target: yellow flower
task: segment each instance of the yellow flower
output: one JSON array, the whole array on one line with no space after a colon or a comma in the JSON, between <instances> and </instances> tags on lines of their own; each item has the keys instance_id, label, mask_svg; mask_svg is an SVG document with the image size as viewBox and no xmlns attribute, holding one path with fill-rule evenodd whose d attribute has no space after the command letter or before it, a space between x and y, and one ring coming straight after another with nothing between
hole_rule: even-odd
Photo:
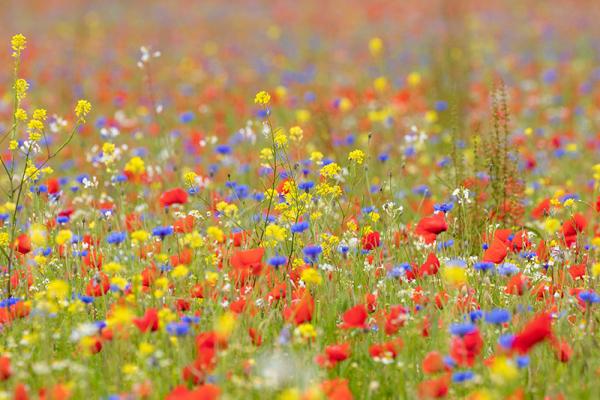
<instances>
[{"instance_id":1,"label":"yellow flower","mask_svg":"<svg viewBox=\"0 0 600 400\"><path fill-rule=\"evenodd\" d=\"M89 101L85 100L78 100L78 101L75 107L75 113L78 118L81 122L85 122L85 116L90 112L92 107Z\"/></svg>"},{"instance_id":2,"label":"yellow flower","mask_svg":"<svg viewBox=\"0 0 600 400\"><path fill-rule=\"evenodd\" d=\"M348 160L353 161L359 165L363 163L365 155L363 151L358 149L350 152L348 156Z\"/></svg>"},{"instance_id":3,"label":"yellow flower","mask_svg":"<svg viewBox=\"0 0 600 400\"><path fill-rule=\"evenodd\" d=\"M323 279L317 270L313 268L307 268L302 271L301 278L307 285L311 285L312 284L317 285L321 285Z\"/></svg>"},{"instance_id":4,"label":"yellow flower","mask_svg":"<svg viewBox=\"0 0 600 400\"><path fill-rule=\"evenodd\" d=\"M341 172L341 167L337 164L333 162L322 167L320 171L321 176L332 178L337 175Z\"/></svg>"},{"instance_id":5,"label":"yellow flower","mask_svg":"<svg viewBox=\"0 0 600 400\"><path fill-rule=\"evenodd\" d=\"M113 153L115 149L115 145L114 144L109 142L105 142L104 144L103 142L102 150L103 154L108 155L114 154Z\"/></svg>"},{"instance_id":6,"label":"yellow flower","mask_svg":"<svg viewBox=\"0 0 600 400\"><path fill-rule=\"evenodd\" d=\"M236 320L235 315L231 312L227 312L222 315L217 319L216 324L216 331L219 336L226 338L230 336L234 329Z\"/></svg>"},{"instance_id":7,"label":"yellow flower","mask_svg":"<svg viewBox=\"0 0 600 400\"><path fill-rule=\"evenodd\" d=\"M300 391L296 388L287 388L277 396L277 400L298 400L302 399Z\"/></svg>"},{"instance_id":8,"label":"yellow flower","mask_svg":"<svg viewBox=\"0 0 600 400\"><path fill-rule=\"evenodd\" d=\"M73 236L71 231L67 229L65 229L59 231L56 236L55 241L58 245L62 245L71 240L72 236Z\"/></svg>"},{"instance_id":9,"label":"yellow flower","mask_svg":"<svg viewBox=\"0 0 600 400\"><path fill-rule=\"evenodd\" d=\"M215 272L209 271L208 270L205 274L205 279L208 284L212 286L213 286L217 283L219 278L219 274Z\"/></svg>"},{"instance_id":10,"label":"yellow flower","mask_svg":"<svg viewBox=\"0 0 600 400\"><path fill-rule=\"evenodd\" d=\"M29 235L33 244L38 247L44 247L47 242L47 230L45 226L41 224L37 223L31 226L29 230Z\"/></svg>"},{"instance_id":11,"label":"yellow flower","mask_svg":"<svg viewBox=\"0 0 600 400\"><path fill-rule=\"evenodd\" d=\"M210 239L219 243L223 243L225 239L225 235L221 229L215 226L211 226L207 228L207 235Z\"/></svg>"},{"instance_id":12,"label":"yellow flower","mask_svg":"<svg viewBox=\"0 0 600 400\"><path fill-rule=\"evenodd\" d=\"M296 120L301 124L309 121L311 117L311 114L309 110L304 109L300 109L296 111Z\"/></svg>"},{"instance_id":13,"label":"yellow flower","mask_svg":"<svg viewBox=\"0 0 600 400\"><path fill-rule=\"evenodd\" d=\"M184 242L192 248L195 249L201 247L204 243L203 237L196 231L192 231L194 232L188 233L184 236Z\"/></svg>"},{"instance_id":14,"label":"yellow flower","mask_svg":"<svg viewBox=\"0 0 600 400\"><path fill-rule=\"evenodd\" d=\"M297 330L298 335L302 337L304 339L310 339L314 338L318 335L317 334L316 330L312 324L308 323L303 323L296 328Z\"/></svg>"},{"instance_id":15,"label":"yellow flower","mask_svg":"<svg viewBox=\"0 0 600 400\"><path fill-rule=\"evenodd\" d=\"M20 102L25 96L29 88L29 84L26 80L21 78L22 79L17 79L14 84L15 93L18 101Z\"/></svg>"},{"instance_id":16,"label":"yellow flower","mask_svg":"<svg viewBox=\"0 0 600 400\"><path fill-rule=\"evenodd\" d=\"M573 198L569 198L563 202L563 206L566 208L569 208L574 206L575 204L575 200Z\"/></svg>"},{"instance_id":17,"label":"yellow flower","mask_svg":"<svg viewBox=\"0 0 600 400\"><path fill-rule=\"evenodd\" d=\"M0 232L0 247L7 247L9 243L10 239L9 234L6 232Z\"/></svg>"},{"instance_id":18,"label":"yellow flower","mask_svg":"<svg viewBox=\"0 0 600 400\"><path fill-rule=\"evenodd\" d=\"M545 221L544 226L546 231L550 233L553 233L557 231L561 226L561 224L559 220L555 218L547 218Z\"/></svg>"},{"instance_id":19,"label":"yellow flower","mask_svg":"<svg viewBox=\"0 0 600 400\"><path fill-rule=\"evenodd\" d=\"M592 266L592 274L595 278L596 277L600 276L600 263L594 263Z\"/></svg>"},{"instance_id":20,"label":"yellow flower","mask_svg":"<svg viewBox=\"0 0 600 400\"><path fill-rule=\"evenodd\" d=\"M184 183L188 188L193 188L196 184L196 180L198 176L194 171L189 171L185 173L183 177Z\"/></svg>"},{"instance_id":21,"label":"yellow flower","mask_svg":"<svg viewBox=\"0 0 600 400\"><path fill-rule=\"evenodd\" d=\"M270 161L274 159L273 154L273 150L270 148L262 148L259 154L260 159L264 161Z\"/></svg>"},{"instance_id":22,"label":"yellow flower","mask_svg":"<svg viewBox=\"0 0 600 400\"><path fill-rule=\"evenodd\" d=\"M122 277L118 276L114 276L110 281L111 285L112 285L120 289L121 290L125 290L126 287L128 283L127 280Z\"/></svg>"},{"instance_id":23,"label":"yellow flower","mask_svg":"<svg viewBox=\"0 0 600 400\"><path fill-rule=\"evenodd\" d=\"M377 78L376 78L373 83L374 89L379 92L383 92L388 86L388 81L386 77L382 76Z\"/></svg>"},{"instance_id":24,"label":"yellow flower","mask_svg":"<svg viewBox=\"0 0 600 400\"><path fill-rule=\"evenodd\" d=\"M12 37L11 41L11 45L13 52L12 56L14 57L18 57L20 55L21 51L25 49L26 48L27 40L25 36L21 34L17 34Z\"/></svg>"},{"instance_id":25,"label":"yellow flower","mask_svg":"<svg viewBox=\"0 0 600 400\"><path fill-rule=\"evenodd\" d=\"M380 218L380 216L377 212L373 211L370 214L369 212L369 216L372 222L376 223Z\"/></svg>"},{"instance_id":26,"label":"yellow flower","mask_svg":"<svg viewBox=\"0 0 600 400\"><path fill-rule=\"evenodd\" d=\"M437 112L433 110L430 110L425 113L425 120L430 123L434 123L438 120L438 116Z\"/></svg>"},{"instance_id":27,"label":"yellow flower","mask_svg":"<svg viewBox=\"0 0 600 400\"><path fill-rule=\"evenodd\" d=\"M139 369L136 364L128 363L126 364L124 364L122 368L122 373L125 375L132 375L137 373Z\"/></svg>"},{"instance_id":28,"label":"yellow flower","mask_svg":"<svg viewBox=\"0 0 600 400\"><path fill-rule=\"evenodd\" d=\"M492 379L500 383L508 380L512 380L518 376L518 370L516 365L514 361L510 359L505 356L499 356L494 358L494 359L490 366L490 370L492 374Z\"/></svg>"},{"instance_id":29,"label":"yellow flower","mask_svg":"<svg viewBox=\"0 0 600 400\"><path fill-rule=\"evenodd\" d=\"M115 274L119 272L124 268L121 264L114 262L110 262L108 263L103 265L102 270L103 268L103 271L109 274Z\"/></svg>"},{"instance_id":30,"label":"yellow flower","mask_svg":"<svg viewBox=\"0 0 600 400\"><path fill-rule=\"evenodd\" d=\"M18 142L15 140L11 140L9 143L9 150L13 150L17 149L18 145Z\"/></svg>"},{"instance_id":31,"label":"yellow flower","mask_svg":"<svg viewBox=\"0 0 600 400\"><path fill-rule=\"evenodd\" d=\"M420 84L421 80L421 76L420 74L416 72L413 72L409 74L407 78L407 83L411 86L416 86Z\"/></svg>"},{"instance_id":32,"label":"yellow flower","mask_svg":"<svg viewBox=\"0 0 600 400\"><path fill-rule=\"evenodd\" d=\"M313 151L310 155L310 160L317 163L321 161L322 160L324 156L321 152L317 151Z\"/></svg>"},{"instance_id":33,"label":"yellow flower","mask_svg":"<svg viewBox=\"0 0 600 400\"><path fill-rule=\"evenodd\" d=\"M276 243L281 242L285 240L287 236L287 231L286 229L275 224L269 224L266 228L265 233L265 237L269 240Z\"/></svg>"},{"instance_id":34,"label":"yellow flower","mask_svg":"<svg viewBox=\"0 0 600 400\"><path fill-rule=\"evenodd\" d=\"M369 50L372 56L376 57L380 55L383 49L383 43L382 39L378 37L375 37L369 40Z\"/></svg>"},{"instance_id":35,"label":"yellow flower","mask_svg":"<svg viewBox=\"0 0 600 400\"><path fill-rule=\"evenodd\" d=\"M45 121L47 118L47 111L44 109L35 109L33 113L33 119L41 121Z\"/></svg>"},{"instance_id":36,"label":"yellow flower","mask_svg":"<svg viewBox=\"0 0 600 400\"><path fill-rule=\"evenodd\" d=\"M69 287L68 283L62 280L54 280L48 283L46 293L49 299L63 300L66 299L69 294Z\"/></svg>"},{"instance_id":37,"label":"yellow flower","mask_svg":"<svg viewBox=\"0 0 600 400\"><path fill-rule=\"evenodd\" d=\"M285 134L279 131L279 132L275 134L274 139L275 144L278 148L282 148L285 147L288 142L288 139Z\"/></svg>"},{"instance_id":38,"label":"yellow flower","mask_svg":"<svg viewBox=\"0 0 600 400\"><path fill-rule=\"evenodd\" d=\"M467 277L466 270L464 267L456 265L446 265L443 270L443 277L446 282L451 285L455 286L459 286L466 283Z\"/></svg>"},{"instance_id":39,"label":"yellow flower","mask_svg":"<svg viewBox=\"0 0 600 400\"><path fill-rule=\"evenodd\" d=\"M15 118L20 121L24 121L27 120L27 113L24 109L20 108L18 108L15 112Z\"/></svg>"},{"instance_id":40,"label":"yellow flower","mask_svg":"<svg viewBox=\"0 0 600 400\"><path fill-rule=\"evenodd\" d=\"M174 279L180 279L186 277L189 273L189 269L184 265L178 265L172 270L171 275Z\"/></svg>"},{"instance_id":41,"label":"yellow flower","mask_svg":"<svg viewBox=\"0 0 600 400\"><path fill-rule=\"evenodd\" d=\"M143 230L137 230L131 233L131 238L139 242L144 242L148 240L150 236L150 235L147 231Z\"/></svg>"},{"instance_id":42,"label":"yellow flower","mask_svg":"<svg viewBox=\"0 0 600 400\"><path fill-rule=\"evenodd\" d=\"M271 98L270 94L265 91L261 91L256 94L254 101L257 104L265 105L269 103L271 99Z\"/></svg>"},{"instance_id":43,"label":"yellow flower","mask_svg":"<svg viewBox=\"0 0 600 400\"><path fill-rule=\"evenodd\" d=\"M124 326L129 325L135 316L133 312L129 307L123 306L119 306L114 309L111 316L105 320L109 326L122 325Z\"/></svg>"},{"instance_id":44,"label":"yellow flower","mask_svg":"<svg viewBox=\"0 0 600 400\"><path fill-rule=\"evenodd\" d=\"M293 141L298 142L302 140L303 136L303 131L301 127L297 126L292 126L289 130L290 139Z\"/></svg>"},{"instance_id":45,"label":"yellow flower","mask_svg":"<svg viewBox=\"0 0 600 400\"><path fill-rule=\"evenodd\" d=\"M143 342L139 344L138 349L140 355L145 356L152 354L154 351L155 347L151 344L147 342Z\"/></svg>"},{"instance_id":46,"label":"yellow flower","mask_svg":"<svg viewBox=\"0 0 600 400\"><path fill-rule=\"evenodd\" d=\"M145 165L144 161L140 157L136 156L132 158L131 158L126 164L124 168L125 171L135 175L139 175L144 173L145 171Z\"/></svg>"}]
</instances>

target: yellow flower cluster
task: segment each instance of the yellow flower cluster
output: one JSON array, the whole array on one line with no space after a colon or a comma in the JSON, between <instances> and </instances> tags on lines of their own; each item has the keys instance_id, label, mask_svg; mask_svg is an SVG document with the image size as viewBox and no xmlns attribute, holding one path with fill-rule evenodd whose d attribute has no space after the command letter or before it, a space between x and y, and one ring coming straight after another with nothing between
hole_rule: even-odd
<instances>
[{"instance_id":1,"label":"yellow flower cluster","mask_svg":"<svg viewBox=\"0 0 600 400\"><path fill-rule=\"evenodd\" d=\"M306 269L302 271L301 278L304 283L308 285L321 285L321 284L323 280L321 276L317 270L313 268L306 268Z\"/></svg>"},{"instance_id":2,"label":"yellow flower cluster","mask_svg":"<svg viewBox=\"0 0 600 400\"><path fill-rule=\"evenodd\" d=\"M22 51L26 48L27 40L25 36L21 34L17 34L12 37L11 42L11 46L13 51L12 56L12 57L17 58L19 57Z\"/></svg>"},{"instance_id":3,"label":"yellow flower cluster","mask_svg":"<svg viewBox=\"0 0 600 400\"><path fill-rule=\"evenodd\" d=\"M192 188L196 186L196 180L198 176L195 172L191 171L189 171L185 173L184 174L183 178L185 186L189 188Z\"/></svg>"},{"instance_id":4,"label":"yellow flower cluster","mask_svg":"<svg viewBox=\"0 0 600 400\"><path fill-rule=\"evenodd\" d=\"M271 99L271 97L269 93L265 91L261 91L256 94L254 101L256 104L265 105L269 103Z\"/></svg>"},{"instance_id":5,"label":"yellow flower cluster","mask_svg":"<svg viewBox=\"0 0 600 400\"><path fill-rule=\"evenodd\" d=\"M348 156L348 160L355 162L357 164L361 165L364 161L365 153L361 150L358 149L351 151Z\"/></svg>"},{"instance_id":6,"label":"yellow flower cluster","mask_svg":"<svg viewBox=\"0 0 600 400\"><path fill-rule=\"evenodd\" d=\"M321 176L329 178L333 178L341 172L341 167L337 164L333 162L322 167L320 171Z\"/></svg>"},{"instance_id":7,"label":"yellow flower cluster","mask_svg":"<svg viewBox=\"0 0 600 400\"><path fill-rule=\"evenodd\" d=\"M90 112L92 107L89 101L85 100L78 100L78 101L75 107L75 113L79 121L84 122L85 122L85 116Z\"/></svg>"},{"instance_id":8,"label":"yellow flower cluster","mask_svg":"<svg viewBox=\"0 0 600 400\"><path fill-rule=\"evenodd\" d=\"M292 126L289 130L290 139L295 142L299 142L302 140L303 136L303 131L301 127L297 126Z\"/></svg>"},{"instance_id":9,"label":"yellow flower cluster","mask_svg":"<svg viewBox=\"0 0 600 400\"><path fill-rule=\"evenodd\" d=\"M141 174L145 172L145 165L144 160L137 156L135 156L128 161L123 169L127 172L137 175Z\"/></svg>"},{"instance_id":10,"label":"yellow flower cluster","mask_svg":"<svg viewBox=\"0 0 600 400\"><path fill-rule=\"evenodd\" d=\"M280 242L284 241L287 236L287 231L286 229L275 224L269 224L266 228L265 232L265 236L269 244L273 246Z\"/></svg>"}]
</instances>

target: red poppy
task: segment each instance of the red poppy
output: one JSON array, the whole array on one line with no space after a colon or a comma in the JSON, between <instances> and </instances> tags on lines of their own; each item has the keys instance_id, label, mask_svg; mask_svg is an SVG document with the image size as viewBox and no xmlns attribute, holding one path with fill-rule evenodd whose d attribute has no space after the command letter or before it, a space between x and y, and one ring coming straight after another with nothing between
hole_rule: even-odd
<instances>
[{"instance_id":1,"label":"red poppy","mask_svg":"<svg viewBox=\"0 0 600 400\"><path fill-rule=\"evenodd\" d=\"M284 318L289 321L293 320L296 325L311 321L315 307L313 298L308 291L300 298L294 301L291 306L284 308Z\"/></svg>"},{"instance_id":2,"label":"red poppy","mask_svg":"<svg viewBox=\"0 0 600 400\"><path fill-rule=\"evenodd\" d=\"M546 313L540 313L525 326L521 332L514 337L511 347L514 350L522 354L528 353L534 346L548 338L552 338L552 332L551 328L552 322L552 318L550 314Z\"/></svg>"},{"instance_id":3,"label":"red poppy","mask_svg":"<svg viewBox=\"0 0 600 400\"><path fill-rule=\"evenodd\" d=\"M438 378L431 379L424 381L419 384L418 390L419 398L424 399L441 398L446 396L448 392L450 383L450 374L445 374Z\"/></svg>"},{"instance_id":4,"label":"red poppy","mask_svg":"<svg viewBox=\"0 0 600 400\"><path fill-rule=\"evenodd\" d=\"M17 238L16 251L19 253L24 255L30 252L32 248L31 246L31 242L30 237L26 234L22 234Z\"/></svg>"},{"instance_id":5,"label":"red poppy","mask_svg":"<svg viewBox=\"0 0 600 400\"><path fill-rule=\"evenodd\" d=\"M422 368L424 373L428 374L432 374L436 373L441 372L447 369L447 368L444 362L443 357L440 353L436 351L432 351L427 354L424 358L422 362Z\"/></svg>"},{"instance_id":6,"label":"red poppy","mask_svg":"<svg viewBox=\"0 0 600 400\"><path fill-rule=\"evenodd\" d=\"M568 271L573 280L579 279L583 279L586 273L586 265L584 264L580 264L576 265L573 265L568 268Z\"/></svg>"},{"instance_id":7,"label":"red poppy","mask_svg":"<svg viewBox=\"0 0 600 400\"><path fill-rule=\"evenodd\" d=\"M174 232L179 233L187 233L192 232L193 228L194 228L195 218L191 215L187 215L187 216L177 219L173 224Z\"/></svg>"},{"instance_id":8,"label":"red poppy","mask_svg":"<svg viewBox=\"0 0 600 400\"><path fill-rule=\"evenodd\" d=\"M555 353L558 360L561 362L565 363L569 361L572 355L573 351L572 347L567 342L563 340L564 341L557 342L554 346Z\"/></svg>"},{"instance_id":9,"label":"red poppy","mask_svg":"<svg viewBox=\"0 0 600 400\"><path fill-rule=\"evenodd\" d=\"M487 250L485 250L483 257L483 261L488 262L492 262L496 264L502 263L508 252L507 245L502 240L498 239L494 239L494 240Z\"/></svg>"},{"instance_id":10,"label":"red poppy","mask_svg":"<svg viewBox=\"0 0 600 400\"><path fill-rule=\"evenodd\" d=\"M244 284L251 275L259 275L262 269L262 259L264 255L264 248L257 248L246 250L239 250L233 253L230 262L233 268L232 274L234 279L240 284Z\"/></svg>"},{"instance_id":11,"label":"red poppy","mask_svg":"<svg viewBox=\"0 0 600 400\"><path fill-rule=\"evenodd\" d=\"M260 346L262 343L262 336L253 328L249 328L248 331L248 333L252 341L253 345L258 346Z\"/></svg>"},{"instance_id":12,"label":"red poppy","mask_svg":"<svg viewBox=\"0 0 600 400\"><path fill-rule=\"evenodd\" d=\"M475 358L479 355L483 347L483 340L478 329L475 330L462 336L456 336L452 339L451 344L450 354L457 364L461 366L471 366L475 363Z\"/></svg>"},{"instance_id":13,"label":"red poppy","mask_svg":"<svg viewBox=\"0 0 600 400\"><path fill-rule=\"evenodd\" d=\"M10 378L12 374L11 363L11 361L9 357L5 356L0 356L0 380L4 381Z\"/></svg>"},{"instance_id":14,"label":"red poppy","mask_svg":"<svg viewBox=\"0 0 600 400\"><path fill-rule=\"evenodd\" d=\"M143 317L138 318L134 318L133 321L134 325L138 327L141 332L149 332L147 331L153 332L158 330L158 311L154 308L148 308L146 312Z\"/></svg>"},{"instance_id":15,"label":"red poppy","mask_svg":"<svg viewBox=\"0 0 600 400\"><path fill-rule=\"evenodd\" d=\"M519 295L519 296L523 295L525 290L529 287L529 278L522 275L522 273L518 273L510 278L507 284L505 289L505 293L515 295Z\"/></svg>"},{"instance_id":16,"label":"red poppy","mask_svg":"<svg viewBox=\"0 0 600 400\"><path fill-rule=\"evenodd\" d=\"M46 183L49 195L50 194L55 194L59 192L60 190L60 184L57 178L50 178Z\"/></svg>"},{"instance_id":17,"label":"red poppy","mask_svg":"<svg viewBox=\"0 0 600 400\"><path fill-rule=\"evenodd\" d=\"M86 287L86 295L91 296L98 297L102 296L109 291L110 287L110 282L108 276L103 273L99 273L97 276L92 278Z\"/></svg>"},{"instance_id":18,"label":"red poppy","mask_svg":"<svg viewBox=\"0 0 600 400\"><path fill-rule=\"evenodd\" d=\"M400 305L395 305L390 308L390 312L387 314L385 324L385 330L386 334L390 335L396 333L405 323L408 318L408 309Z\"/></svg>"},{"instance_id":19,"label":"red poppy","mask_svg":"<svg viewBox=\"0 0 600 400\"><path fill-rule=\"evenodd\" d=\"M371 232L363 236L362 241L362 245L364 250L372 250L380 246L380 233L378 232Z\"/></svg>"},{"instance_id":20,"label":"red poppy","mask_svg":"<svg viewBox=\"0 0 600 400\"><path fill-rule=\"evenodd\" d=\"M205 384L193 389L189 390L186 386L182 385L176 387L166 396L166 400L215 400L219 398L220 394L220 388L214 385L210 384Z\"/></svg>"},{"instance_id":21,"label":"red poppy","mask_svg":"<svg viewBox=\"0 0 600 400\"><path fill-rule=\"evenodd\" d=\"M550 211L551 199L547 198L543 200L532 210L532 216L536 219L540 219L545 216L549 215Z\"/></svg>"},{"instance_id":22,"label":"red poppy","mask_svg":"<svg viewBox=\"0 0 600 400\"><path fill-rule=\"evenodd\" d=\"M438 234L443 232L447 230L448 226L445 218L444 213L436 213L431 216L422 218L418 223L415 229L415 233L420 236L424 239L427 244L432 243L436 238Z\"/></svg>"},{"instance_id":23,"label":"red poppy","mask_svg":"<svg viewBox=\"0 0 600 400\"><path fill-rule=\"evenodd\" d=\"M15 386L13 396L13 400L28 400L29 398L27 391L27 389L25 385L21 383L19 383Z\"/></svg>"},{"instance_id":24,"label":"red poppy","mask_svg":"<svg viewBox=\"0 0 600 400\"><path fill-rule=\"evenodd\" d=\"M328 380L321 383L321 389L325 395L329 400L352 400L353 398L352 392L350 390L348 385L348 381L345 379L336 378L338 379Z\"/></svg>"},{"instance_id":25,"label":"red poppy","mask_svg":"<svg viewBox=\"0 0 600 400\"><path fill-rule=\"evenodd\" d=\"M350 343L343 343L327 346L325 349L325 353L317 356L316 360L319 365L329 367L329 368L333 367L338 363L347 359L350 355Z\"/></svg>"},{"instance_id":26,"label":"red poppy","mask_svg":"<svg viewBox=\"0 0 600 400\"><path fill-rule=\"evenodd\" d=\"M428 275L433 275L437 274L440 266L440 262L434 253L430 253L427 258L425 262L422 264L418 270L418 276L421 277Z\"/></svg>"},{"instance_id":27,"label":"red poppy","mask_svg":"<svg viewBox=\"0 0 600 400\"><path fill-rule=\"evenodd\" d=\"M570 219L564 222L562 227L562 231L566 245L569 247L576 243L578 234L584 231L587 225L587 221L585 217L581 214L577 213Z\"/></svg>"},{"instance_id":28,"label":"red poppy","mask_svg":"<svg viewBox=\"0 0 600 400\"><path fill-rule=\"evenodd\" d=\"M180 188L176 188L163 192L160 197L159 201L162 207L166 207L175 204L183 204L187 203L188 195L186 191Z\"/></svg>"},{"instance_id":29,"label":"red poppy","mask_svg":"<svg viewBox=\"0 0 600 400\"><path fill-rule=\"evenodd\" d=\"M342 317L343 321L340 328L347 329L354 329L352 328L366 329L367 327L366 322L368 315L365 305L359 304L346 311Z\"/></svg>"},{"instance_id":30,"label":"red poppy","mask_svg":"<svg viewBox=\"0 0 600 400\"><path fill-rule=\"evenodd\" d=\"M374 344L369 347L369 353L372 358L377 359L395 359L403 347L402 339L398 338L391 341L379 344Z\"/></svg>"}]
</instances>

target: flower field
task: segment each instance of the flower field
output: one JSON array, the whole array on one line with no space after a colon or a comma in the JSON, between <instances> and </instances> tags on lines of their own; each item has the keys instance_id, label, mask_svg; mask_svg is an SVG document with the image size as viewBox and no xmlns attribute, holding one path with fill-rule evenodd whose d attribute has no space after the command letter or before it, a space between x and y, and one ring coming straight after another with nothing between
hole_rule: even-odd
<instances>
[{"instance_id":1,"label":"flower field","mask_svg":"<svg viewBox=\"0 0 600 400\"><path fill-rule=\"evenodd\" d=\"M600 26L600 6L593 1L361 1L148 1L22 0L0 4L0 292L0 399L265 399L288 400L413 399L525 400L600 399Z\"/></svg>"}]
</instances>

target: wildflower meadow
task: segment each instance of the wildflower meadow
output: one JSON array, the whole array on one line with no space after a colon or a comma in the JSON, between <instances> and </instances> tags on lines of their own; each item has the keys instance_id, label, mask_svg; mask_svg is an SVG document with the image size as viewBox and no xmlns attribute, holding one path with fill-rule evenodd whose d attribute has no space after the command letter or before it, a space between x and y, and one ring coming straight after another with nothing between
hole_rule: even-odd
<instances>
[{"instance_id":1,"label":"wildflower meadow","mask_svg":"<svg viewBox=\"0 0 600 400\"><path fill-rule=\"evenodd\" d=\"M589 0L410 0L244 1L192 0L5 0L0 7L0 399L212 400L221 399L329 400L394 399L546 400L600 399L600 3Z\"/></svg>"}]
</instances>

